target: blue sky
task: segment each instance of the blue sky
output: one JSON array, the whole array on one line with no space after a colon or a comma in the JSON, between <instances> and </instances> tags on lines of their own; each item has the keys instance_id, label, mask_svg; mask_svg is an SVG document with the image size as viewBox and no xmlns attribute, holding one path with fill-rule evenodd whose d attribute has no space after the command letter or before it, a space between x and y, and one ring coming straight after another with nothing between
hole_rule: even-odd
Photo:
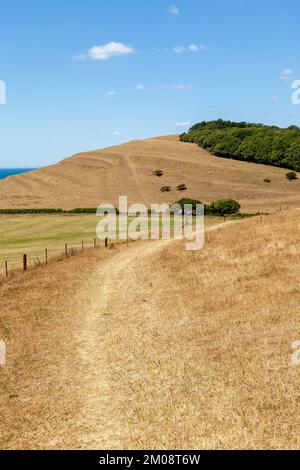
<instances>
[{"instance_id":1,"label":"blue sky","mask_svg":"<svg viewBox=\"0 0 300 470\"><path fill-rule=\"evenodd\" d=\"M300 124L300 107L291 103L291 81L300 78L299 52L300 34L299 22L300 4L297 0L178 0L171 1L159 0L144 1L130 0L44 0L12 0L1 4L0 51L0 80L5 81L7 90L6 105L0 105L0 167L33 167L55 162L74 153L117 144L133 139L182 132L189 123L218 118L274 123L278 125Z\"/></svg>"}]
</instances>

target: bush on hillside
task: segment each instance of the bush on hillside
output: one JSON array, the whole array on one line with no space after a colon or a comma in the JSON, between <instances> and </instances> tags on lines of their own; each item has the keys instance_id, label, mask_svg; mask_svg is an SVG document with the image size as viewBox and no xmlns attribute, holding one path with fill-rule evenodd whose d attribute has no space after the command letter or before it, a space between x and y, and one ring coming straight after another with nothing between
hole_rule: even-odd
<instances>
[{"instance_id":1,"label":"bush on hillside","mask_svg":"<svg viewBox=\"0 0 300 470\"><path fill-rule=\"evenodd\" d=\"M184 206L187 205L193 206L192 207L193 214L194 213L196 213L197 205L201 205L202 203L201 201L189 198L183 198L173 203L173 206L177 205L181 207L182 210L184 210Z\"/></svg>"},{"instance_id":2,"label":"bush on hillside","mask_svg":"<svg viewBox=\"0 0 300 470\"><path fill-rule=\"evenodd\" d=\"M193 209L196 209L197 204L202 204L202 202L201 201L189 198L182 198L174 203L174 205L180 205L183 209L184 205L192 205Z\"/></svg>"},{"instance_id":3,"label":"bush on hillside","mask_svg":"<svg viewBox=\"0 0 300 470\"><path fill-rule=\"evenodd\" d=\"M185 184L181 184L177 186L177 190L180 191L185 191L187 190L187 186Z\"/></svg>"},{"instance_id":4,"label":"bush on hillside","mask_svg":"<svg viewBox=\"0 0 300 470\"><path fill-rule=\"evenodd\" d=\"M153 175L160 177L162 177L164 173L163 172L162 170L155 170L153 173Z\"/></svg>"},{"instance_id":5,"label":"bush on hillside","mask_svg":"<svg viewBox=\"0 0 300 470\"><path fill-rule=\"evenodd\" d=\"M290 181L298 179L297 176L298 175L294 172L289 172L286 174L286 178Z\"/></svg>"},{"instance_id":6,"label":"bush on hillside","mask_svg":"<svg viewBox=\"0 0 300 470\"><path fill-rule=\"evenodd\" d=\"M164 186L159 190L162 192L170 192L171 190L170 186Z\"/></svg>"},{"instance_id":7,"label":"bush on hillside","mask_svg":"<svg viewBox=\"0 0 300 470\"><path fill-rule=\"evenodd\" d=\"M213 201L210 205L210 209L212 214L220 216L230 215L231 214L235 214L239 212L241 206L240 206L239 202L236 201L232 199L218 199L220 200Z\"/></svg>"}]
</instances>

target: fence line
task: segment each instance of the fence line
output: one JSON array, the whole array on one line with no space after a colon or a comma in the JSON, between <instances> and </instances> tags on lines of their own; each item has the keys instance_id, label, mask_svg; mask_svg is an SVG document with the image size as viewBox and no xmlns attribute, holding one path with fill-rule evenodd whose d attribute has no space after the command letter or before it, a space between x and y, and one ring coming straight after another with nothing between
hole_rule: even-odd
<instances>
[{"instance_id":1,"label":"fence line","mask_svg":"<svg viewBox=\"0 0 300 470\"><path fill-rule=\"evenodd\" d=\"M64 251L57 249L52 251L53 254L52 259L56 259L58 255L63 256L66 258L73 256L77 253L78 249L75 244L65 243L64 247ZM24 272L28 270L30 257L28 253L24 253L21 259L22 263L21 265ZM44 257L45 255L44 263L40 261L39 257L33 254L31 255L34 259L39 261L39 265L45 264L47 266L49 258L49 253L48 248L44 248ZM9 272L18 269L16 266L9 271L9 263L7 258L4 262L4 269L5 277L8 278L9 276ZM94 237L93 244L89 247L95 249L100 248L100 243L97 243L97 239ZM81 252L84 252L86 245L83 239L81 242ZM105 238L104 243L104 247L107 248L108 246L108 238ZM13 259L16 259L15 255Z\"/></svg>"}]
</instances>

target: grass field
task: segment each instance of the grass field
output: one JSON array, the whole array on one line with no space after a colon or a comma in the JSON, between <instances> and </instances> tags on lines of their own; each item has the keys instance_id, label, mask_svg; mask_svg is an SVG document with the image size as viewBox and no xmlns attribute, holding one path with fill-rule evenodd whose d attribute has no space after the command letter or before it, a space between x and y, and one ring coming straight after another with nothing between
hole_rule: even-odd
<instances>
[{"instance_id":1,"label":"grass field","mask_svg":"<svg viewBox=\"0 0 300 470\"><path fill-rule=\"evenodd\" d=\"M0 263L1 269L7 260L9 268L21 267L23 254L26 253L30 264L36 264L45 260L45 248L47 248L49 257L58 256L64 252L66 242L69 247L81 249L83 240L85 247L93 247L94 239L96 235L96 226L99 220L95 215L15 215L14 216L4 215L0 216ZM216 217L206 217L206 227L221 221Z\"/></svg>"},{"instance_id":2,"label":"grass field","mask_svg":"<svg viewBox=\"0 0 300 470\"><path fill-rule=\"evenodd\" d=\"M0 370L0 449L295 449L299 449L300 383L300 368L291 366L292 343L299 339L300 325L300 251L300 210L270 216L229 223L206 232L206 247L198 252L186 252L182 242L174 241L141 242L119 245L112 250L90 250L82 256L71 257L59 263L50 263L48 267L17 274L0 286L0 339L7 343L7 365Z\"/></svg>"},{"instance_id":3,"label":"grass field","mask_svg":"<svg viewBox=\"0 0 300 470\"><path fill-rule=\"evenodd\" d=\"M15 216L0 216L0 262L2 266L6 259L10 267L14 267L21 266L22 258L23 253L27 253L30 264L37 260L44 261L45 255L45 248L49 249L47 254L51 257L58 255L64 252L65 243L71 246L81 247L82 239L86 245L92 246L95 235L96 219L95 215L76 215L72 216L58 215L19 215Z\"/></svg>"}]
</instances>

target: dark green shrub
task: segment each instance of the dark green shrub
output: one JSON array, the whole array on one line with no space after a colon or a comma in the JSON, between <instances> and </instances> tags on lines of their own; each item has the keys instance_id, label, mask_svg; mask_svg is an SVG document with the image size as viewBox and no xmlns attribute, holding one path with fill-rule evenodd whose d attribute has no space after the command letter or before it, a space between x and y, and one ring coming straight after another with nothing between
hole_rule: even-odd
<instances>
[{"instance_id":1,"label":"dark green shrub","mask_svg":"<svg viewBox=\"0 0 300 470\"><path fill-rule=\"evenodd\" d=\"M170 192L171 190L170 186L165 186L161 188L160 191L163 192Z\"/></svg>"},{"instance_id":2,"label":"dark green shrub","mask_svg":"<svg viewBox=\"0 0 300 470\"><path fill-rule=\"evenodd\" d=\"M263 180L265 183L271 183L271 179L267 178Z\"/></svg>"},{"instance_id":3,"label":"dark green shrub","mask_svg":"<svg viewBox=\"0 0 300 470\"><path fill-rule=\"evenodd\" d=\"M286 174L286 178L290 181L298 179L297 176L298 175L294 172L289 172Z\"/></svg>"},{"instance_id":4,"label":"dark green shrub","mask_svg":"<svg viewBox=\"0 0 300 470\"><path fill-rule=\"evenodd\" d=\"M236 201L232 199L221 199L215 201L211 203L210 208L212 214L220 216L235 214L239 212L241 206L240 206L239 202Z\"/></svg>"},{"instance_id":5,"label":"dark green shrub","mask_svg":"<svg viewBox=\"0 0 300 470\"><path fill-rule=\"evenodd\" d=\"M187 190L187 186L185 184L181 184L177 186L177 190L180 191L185 191Z\"/></svg>"},{"instance_id":6,"label":"dark green shrub","mask_svg":"<svg viewBox=\"0 0 300 470\"><path fill-rule=\"evenodd\" d=\"M172 204L175 205L180 205L183 209L185 205L192 205L192 209L195 210L196 210L196 206L201 204L203 203L198 200L197 200L189 198L183 198Z\"/></svg>"},{"instance_id":7,"label":"dark green shrub","mask_svg":"<svg viewBox=\"0 0 300 470\"><path fill-rule=\"evenodd\" d=\"M36 208L30 208L26 209L0 209L0 214L11 214L9 215L18 214L61 214L67 212L62 209L50 208L34 209Z\"/></svg>"},{"instance_id":8,"label":"dark green shrub","mask_svg":"<svg viewBox=\"0 0 300 470\"><path fill-rule=\"evenodd\" d=\"M96 214L97 210L96 208L76 208L74 209L66 212L69 212L67 213L80 214Z\"/></svg>"},{"instance_id":9,"label":"dark green shrub","mask_svg":"<svg viewBox=\"0 0 300 470\"><path fill-rule=\"evenodd\" d=\"M164 173L163 172L162 170L155 170L153 173L153 175L160 177L162 177Z\"/></svg>"},{"instance_id":10,"label":"dark green shrub","mask_svg":"<svg viewBox=\"0 0 300 470\"><path fill-rule=\"evenodd\" d=\"M181 205L182 207L186 204L190 204L194 206L194 207L198 204L202 204L202 202L198 200L190 198L183 198L173 203L176 204Z\"/></svg>"}]
</instances>

